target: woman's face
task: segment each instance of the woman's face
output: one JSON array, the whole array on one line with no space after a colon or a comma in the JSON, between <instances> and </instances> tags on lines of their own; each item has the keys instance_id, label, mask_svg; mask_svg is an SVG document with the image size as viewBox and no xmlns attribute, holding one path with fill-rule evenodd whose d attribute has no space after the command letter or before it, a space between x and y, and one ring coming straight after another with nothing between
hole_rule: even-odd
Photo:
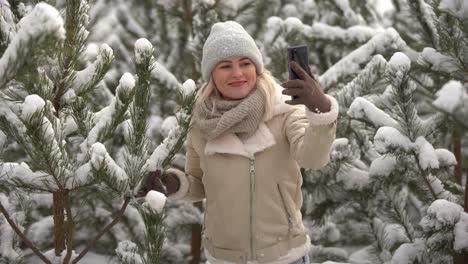
<instances>
[{"instance_id":1,"label":"woman's face","mask_svg":"<svg viewBox=\"0 0 468 264\"><path fill-rule=\"evenodd\" d=\"M216 65L212 73L213 80L219 92L227 99L241 99L247 96L255 86L257 77L255 64L251 60L246 57L232 56L224 59Z\"/></svg>"}]
</instances>

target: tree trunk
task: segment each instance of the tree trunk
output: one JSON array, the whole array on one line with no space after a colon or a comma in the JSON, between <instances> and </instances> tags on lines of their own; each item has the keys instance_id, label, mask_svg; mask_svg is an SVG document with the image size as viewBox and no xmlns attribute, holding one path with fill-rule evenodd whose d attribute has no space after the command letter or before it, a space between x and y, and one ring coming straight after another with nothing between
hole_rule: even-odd
<instances>
[{"instance_id":1,"label":"tree trunk","mask_svg":"<svg viewBox=\"0 0 468 264\"><path fill-rule=\"evenodd\" d=\"M459 133L457 128L455 128L453 136L453 152L455 156L457 163L455 167L455 176L458 181L458 183L462 184L463 175L462 170L462 163L461 148L461 144L460 133Z\"/></svg>"},{"instance_id":2,"label":"tree trunk","mask_svg":"<svg viewBox=\"0 0 468 264\"><path fill-rule=\"evenodd\" d=\"M465 210L464 211L468 213L468 174L464 177L466 177L465 182L465 191L464 208Z\"/></svg>"},{"instance_id":3,"label":"tree trunk","mask_svg":"<svg viewBox=\"0 0 468 264\"><path fill-rule=\"evenodd\" d=\"M455 128L453 136L453 150L457 163L456 167L455 168L455 176L459 183L463 185L463 177L464 179L463 170L463 160L461 150L462 146L461 137L461 132L456 128ZM465 213L466 212L468 212L468 175L466 176L465 185L464 206Z\"/></svg>"},{"instance_id":4,"label":"tree trunk","mask_svg":"<svg viewBox=\"0 0 468 264\"><path fill-rule=\"evenodd\" d=\"M467 264L468 262L468 255L464 254L455 254L453 263L456 264Z\"/></svg>"},{"instance_id":5,"label":"tree trunk","mask_svg":"<svg viewBox=\"0 0 468 264\"><path fill-rule=\"evenodd\" d=\"M465 184L465 193L464 206L464 210L467 214L468 212L468 174L466 175ZM468 253L465 253L463 258L460 263L461 264L467 264L468 262ZM458 264L457 262L456 264Z\"/></svg>"},{"instance_id":6,"label":"tree trunk","mask_svg":"<svg viewBox=\"0 0 468 264\"><path fill-rule=\"evenodd\" d=\"M54 241L55 255L59 257L65 248L65 243L67 227L65 221L65 217L64 213L65 209L66 201L68 198L68 192L60 190L53 193L53 210L54 216L53 214L54 226Z\"/></svg>"},{"instance_id":7,"label":"tree trunk","mask_svg":"<svg viewBox=\"0 0 468 264\"><path fill-rule=\"evenodd\" d=\"M192 227L191 251L191 255L192 257L190 263L191 264L198 264L200 263L201 255L201 226L198 224L193 224ZM196 207L201 211L202 209L202 202L197 202L193 204Z\"/></svg>"},{"instance_id":8,"label":"tree trunk","mask_svg":"<svg viewBox=\"0 0 468 264\"><path fill-rule=\"evenodd\" d=\"M457 180L460 184L463 184L463 166L462 161L463 161L461 153L461 140L460 135L457 129L455 129L453 137L453 150L455 157L457 161L457 164L455 168L455 176ZM467 264L468 262L468 254L456 254L454 257L454 264ZM464 212L468 212L468 178L465 182L464 208Z\"/></svg>"}]
</instances>

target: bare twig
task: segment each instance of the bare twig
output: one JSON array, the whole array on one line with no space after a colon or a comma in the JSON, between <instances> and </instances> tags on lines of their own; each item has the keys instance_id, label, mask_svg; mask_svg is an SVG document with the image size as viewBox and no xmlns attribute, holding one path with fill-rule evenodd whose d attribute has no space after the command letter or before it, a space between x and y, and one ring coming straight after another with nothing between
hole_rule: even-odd
<instances>
[{"instance_id":1,"label":"bare twig","mask_svg":"<svg viewBox=\"0 0 468 264\"><path fill-rule=\"evenodd\" d=\"M97 242L102 236L106 233L116 224L120 221L123 216L126 209L130 201L130 197L127 197L124 202L113 221L109 224L94 238L72 262L72 264L74 264L78 262Z\"/></svg>"},{"instance_id":2,"label":"bare twig","mask_svg":"<svg viewBox=\"0 0 468 264\"><path fill-rule=\"evenodd\" d=\"M7 221L12 228L23 241L44 263L51 264L51 263L42 253L39 249L35 247L31 241L24 235L15 223L10 217L10 216L6 210L0 202L0 210L4 215Z\"/></svg>"}]
</instances>

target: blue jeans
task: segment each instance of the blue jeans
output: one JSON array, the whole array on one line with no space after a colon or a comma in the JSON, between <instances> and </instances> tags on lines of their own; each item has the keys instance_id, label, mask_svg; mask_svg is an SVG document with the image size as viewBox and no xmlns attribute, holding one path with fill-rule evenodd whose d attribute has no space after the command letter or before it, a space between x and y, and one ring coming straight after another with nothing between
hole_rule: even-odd
<instances>
[{"instance_id":1,"label":"blue jeans","mask_svg":"<svg viewBox=\"0 0 468 264\"><path fill-rule=\"evenodd\" d=\"M310 264L310 260L308 255L306 255L297 260L289 264Z\"/></svg>"}]
</instances>

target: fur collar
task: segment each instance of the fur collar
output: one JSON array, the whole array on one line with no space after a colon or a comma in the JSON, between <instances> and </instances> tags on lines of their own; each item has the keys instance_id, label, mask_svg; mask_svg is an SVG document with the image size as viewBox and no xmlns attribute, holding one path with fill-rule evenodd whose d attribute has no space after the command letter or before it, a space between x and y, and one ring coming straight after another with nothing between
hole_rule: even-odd
<instances>
[{"instance_id":1,"label":"fur collar","mask_svg":"<svg viewBox=\"0 0 468 264\"><path fill-rule=\"evenodd\" d=\"M219 137L212 140L207 141L205 148L205 154L208 155L219 153L240 155L250 159L254 158L254 154L262 151L276 144L276 142L273 135L265 123L262 122L256 132L252 136L242 142L236 135L231 133L225 134Z\"/></svg>"}]
</instances>

